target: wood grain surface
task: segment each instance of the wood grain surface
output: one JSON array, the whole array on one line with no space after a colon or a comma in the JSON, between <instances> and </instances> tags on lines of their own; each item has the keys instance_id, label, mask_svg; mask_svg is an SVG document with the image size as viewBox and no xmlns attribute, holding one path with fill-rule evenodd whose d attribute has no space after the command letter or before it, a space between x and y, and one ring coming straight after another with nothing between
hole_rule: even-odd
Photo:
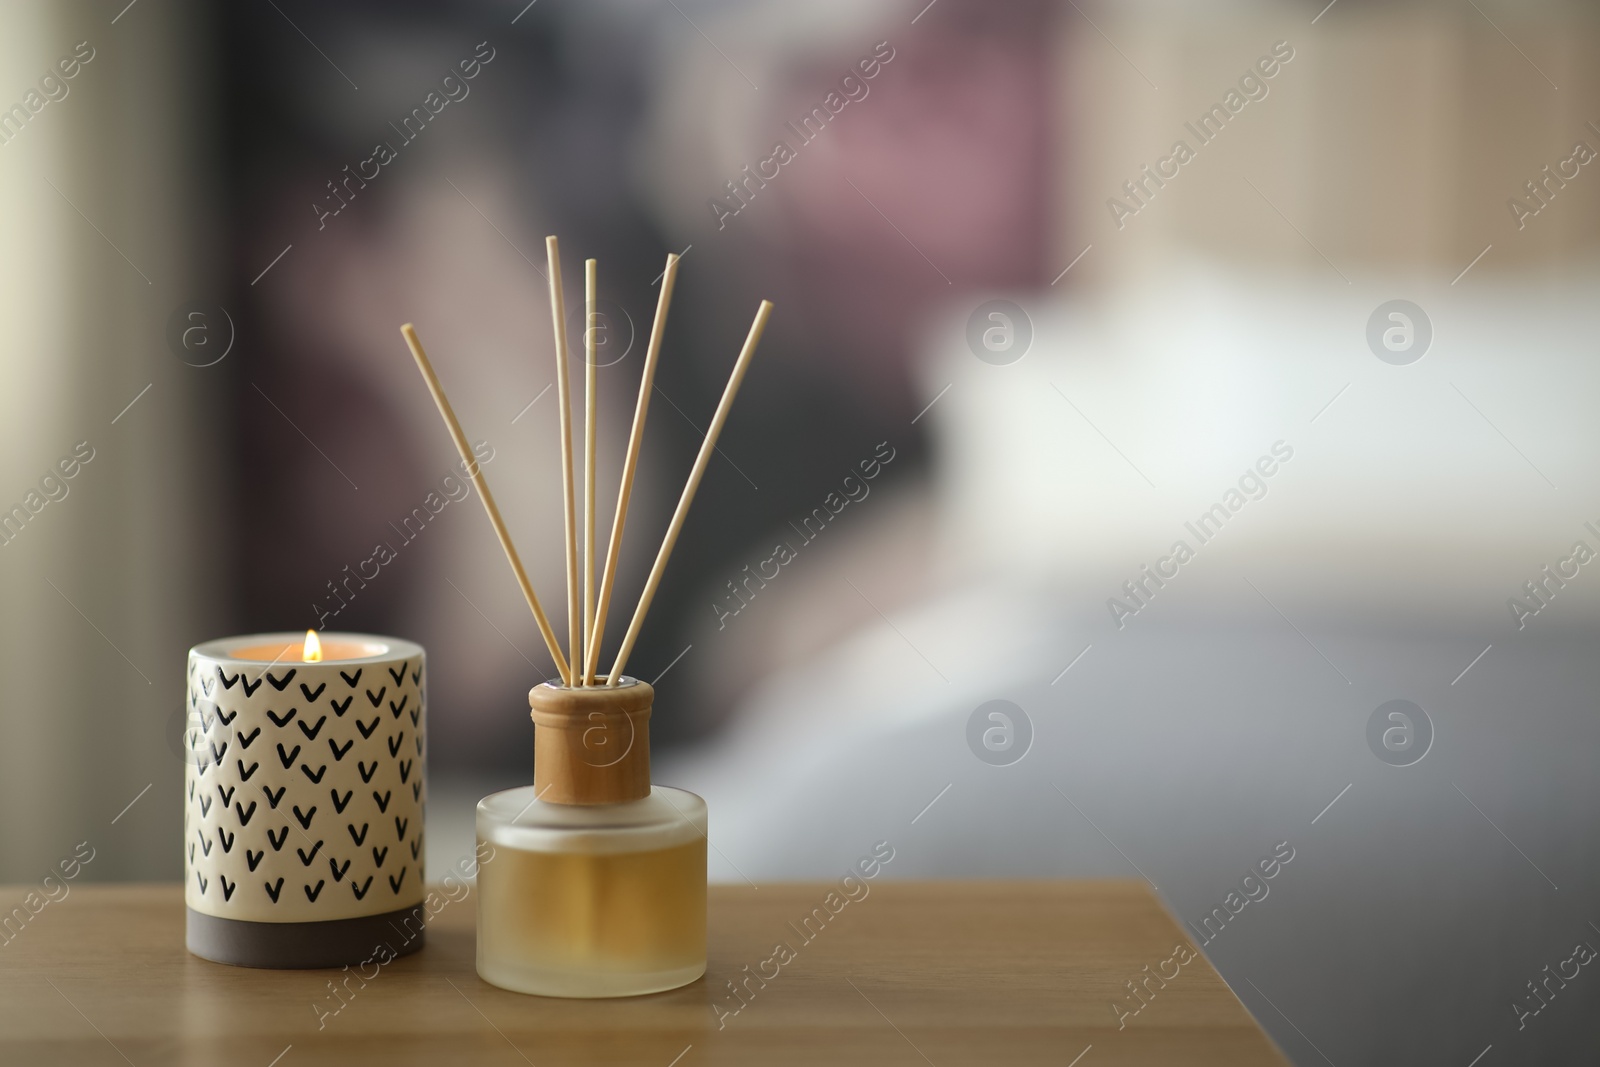
<instances>
[{"instance_id":1,"label":"wood grain surface","mask_svg":"<svg viewBox=\"0 0 1600 1067\"><path fill-rule=\"evenodd\" d=\"M330 989L346 972L244 970L208 963L183 950L183 890L173 886L83 886L44 908L0 948L0 1063L24 1065L179 1065L281 1067L345 1064L602 1065L874 1065L1226 1065L1234 1067L1285 1062L1202 956L1189 962L1121 1030L1111 1002L1130 999L1124 983L1172 956L1175 944L1190 944L1143 883L1115 881L877 883L804 941L793 926L821 905L831 885L712 886L708 976L678 991L625 1000L573 1001L520 996L484 984L474 973L474 898L448 903L435 917L425 950L382 967L365 983L351 970L341 1000ZM795 952L771 979L748 981L744 1002L734 1000L727 983L764 969L780 941ZM27 887L0 888L0 905L22 900Z\"/></svg>"}]
</instances>

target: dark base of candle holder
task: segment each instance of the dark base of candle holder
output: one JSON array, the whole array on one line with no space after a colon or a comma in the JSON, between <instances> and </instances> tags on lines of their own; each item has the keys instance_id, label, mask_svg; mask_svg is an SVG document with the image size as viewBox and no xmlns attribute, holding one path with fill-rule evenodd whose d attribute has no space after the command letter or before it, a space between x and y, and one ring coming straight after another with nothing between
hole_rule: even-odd
<instances>
[{"instance_id":1,"label":"dark base of candle holder","mask_svg":"<svg viewBox=\"0 0 1600 1067\"><path fill-rule=\"evenodd\" d=\"M256 922L222 918L187 909L186 946L190 953L211 961L236 966L271 969L310 969L354 966L367 961L381 962L415 952L423 948L426 907L420 905L371 916L325 921L290 923Z\"/></svg>"}]
</instances>

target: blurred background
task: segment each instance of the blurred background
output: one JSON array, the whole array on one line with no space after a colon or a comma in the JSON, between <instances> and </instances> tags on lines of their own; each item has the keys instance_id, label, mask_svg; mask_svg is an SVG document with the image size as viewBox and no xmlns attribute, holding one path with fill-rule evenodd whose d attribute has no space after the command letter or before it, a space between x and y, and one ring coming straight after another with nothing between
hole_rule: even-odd
<instances>
[{"instance_id":1,"label":"blurred background","mask_svg":"<svg viewBox=\"0 0 1600 1067\"><path fill-rule=\"evenodd\" d=\"M1145 877L1294 1063L1446 1064L1595 1062L1600 1028L1571 998L1517 1025L1529 982L1600 935L1595 826L1600 524L1596 282L1600 282L1600 13L1579 2L1069 0L339 3L77 0L7 6L0 21L0 314L8 329L0 417L0 882L31 883L80 839L94 842L93 880L177 879L184 652L220 634L313 628L403 634L429 649L431 868L469 852L475 800L532 776L526 689L555 672L476 502L439 499L456 459L396 331L411 320L428 346L547 605L564 602L557 401L542 236L560 234L573 348L581 336L582 259L598 257L602 304L599 524L607 529L665 254L682 255L606 647L615 648L758 300L778 305L628 669L653 684L656 779L700 792L712 806L712 878L740 882L827 878L886 838L897 878ZM1206 927L1258 859L1293 850L1266 897Z\"/></svg>"}]
</instances>

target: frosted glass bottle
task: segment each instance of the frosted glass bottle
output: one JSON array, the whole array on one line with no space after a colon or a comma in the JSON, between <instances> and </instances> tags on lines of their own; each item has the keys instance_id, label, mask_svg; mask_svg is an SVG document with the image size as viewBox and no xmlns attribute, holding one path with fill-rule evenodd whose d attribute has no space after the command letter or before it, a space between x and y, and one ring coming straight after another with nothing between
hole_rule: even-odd
<instances>
[{"instance_id":1,"label":"frosted glass bottle","mask_svg":"<svg viewBox=\"0 0 1600 1067\"><path fill-rule=\"evenodd\" d=\"M706 967L706 806L698 795L649 783L648 721L654 691L647 684L626 678L616 687L569 688L545 683L530 692L535 738L535 784L492 794L478 803L476 822L479 847L477 969L484 981L517 992L562 997L612 997L645 994L679 987L700 978Z\"/></svg>"}]
</instances>

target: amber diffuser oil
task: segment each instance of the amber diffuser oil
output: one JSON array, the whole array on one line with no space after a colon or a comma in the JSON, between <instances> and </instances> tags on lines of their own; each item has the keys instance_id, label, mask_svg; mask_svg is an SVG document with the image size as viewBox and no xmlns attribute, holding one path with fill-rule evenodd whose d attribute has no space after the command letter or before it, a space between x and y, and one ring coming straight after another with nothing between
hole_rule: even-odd
<instances>
[{"instance_id":1,"label":"amber diffuser oil","mask_svg":"<svg viewBox=\"0 0 1600 1067\"><path fill-rule=\"evenodd\" d=\"M518 992L563 997L611 997L643 994L679 987L700 978L706 966L706 806L698 795L649 783L648 718L654 693L647 684L624 678L618 685L570 688L548 683L530 692L535 730L535 785L492 794L477 805L479 847L477 969L484 981Z\"/></svg>"},{"instance_id":2,"label":"amber diffuser oil","mask_svg":"<svg viewBox=\"0 0 1600 1067\"><path fill-rule=\"evenodd\" d=\"M574 475L565 305L557 237L546 240L558 391L566 546L568 646L565 653L537 597L469 443L412 324L400 330L477 492L563 683L538 685L528 694L535 728L535 785L487 797L479 806L478 972L486 980L512 990L560 996L593 997L649 993L688 983L705 972L706 805L690 793L651 786L647 727L654 690L622 674L734 401L774 308L762 300L717 406L608 676L596 676L622 536L679 257L668 254L646 354L609 544L596 596L595 465L599 329L584 330L585 363L581 612L577 492ZM585 262L585 304L592 319L598 298L597 263Z\"/></svg>"}]
</instances>

